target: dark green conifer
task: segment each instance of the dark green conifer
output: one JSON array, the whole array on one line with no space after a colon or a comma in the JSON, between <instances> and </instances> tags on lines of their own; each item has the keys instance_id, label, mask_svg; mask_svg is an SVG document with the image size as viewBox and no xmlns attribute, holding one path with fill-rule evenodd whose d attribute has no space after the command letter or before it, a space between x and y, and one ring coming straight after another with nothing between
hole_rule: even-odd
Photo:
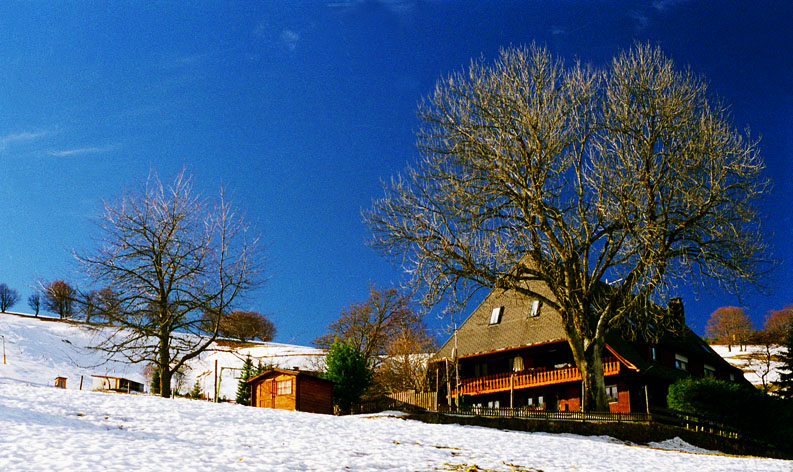
<instances>
[{"instance_id":1,"label":"dark green conifer","mask_svg":"<svg viewBox=\"0 0 793 472\"><path fill-rule=\"evenodd\" d=\"M779 388L775 391L783 398L793 399L793 320L788 327L786 335L783 342L783 348L779 355L782 365L780 368L780 378L776 385Z\"/></svg>"},{"instance_id":2,"label":"dark green conifer","mask_svg":"<svg viewBox=\"0 0 793 472\"><path fill-rule=\"evenodd\" d=\"M238 386L236 397L236 402L243 405L250 406L251 394L250 386L246 381L254 375L253 364L249 355L244 362Z\"/></svg>"},{"instance_id":3,"label":"dark green conifer","mask_svg":"<svg viewBox=\"0 0 793 472\"><path fill-rule=\"evenodd\" d=\"M197 379L192 389L189 394L190 398L195 399L199 399L201 398L202 390L200 384L198 380Z\"/></svg>"}]
</instances>

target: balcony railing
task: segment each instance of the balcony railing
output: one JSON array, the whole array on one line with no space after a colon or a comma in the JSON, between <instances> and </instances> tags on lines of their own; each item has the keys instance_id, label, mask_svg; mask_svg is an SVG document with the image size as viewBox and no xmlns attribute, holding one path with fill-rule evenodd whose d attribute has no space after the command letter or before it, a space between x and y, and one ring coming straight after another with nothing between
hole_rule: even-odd
<instances>
[{"instance_id":1,"label":"balcony railing","mask_svg":"<svg viewBox=\"0 0 793 472\"><path fill-rule=\"evenodd\" d=\"M582 379L580 372L576 367L548 370L539 370L519 372L512 372L467 379L461 379L459 394L464 395L476 395L526 388L577 381ZM620 372L620 362L616 360L603 361L604 376L614 375ZM452 395L457 394L453 389Z\"/></svg>"}]
</instances>

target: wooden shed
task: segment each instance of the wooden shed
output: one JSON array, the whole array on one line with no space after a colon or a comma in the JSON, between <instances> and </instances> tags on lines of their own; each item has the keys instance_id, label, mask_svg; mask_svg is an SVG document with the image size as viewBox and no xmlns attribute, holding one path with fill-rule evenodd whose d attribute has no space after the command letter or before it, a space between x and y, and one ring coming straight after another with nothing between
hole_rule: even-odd
<instances>
[{"instance_id":1,"label":"wooden shed","mask_svg":"<svg viewBox=\"0 0 793 472\"><path fill-rule=\"evenodd\" d=\"M121 377L102 375L92 375L93 381L92 391L105 391L124 392L129 393L133 392L144 393L144 386L142 383Z\"/></svg>"},{"instance_id":2,"label":"wooden shed","mask_svg":"<svg viewBox=\"0 0 793 472\"><path fill-rule=\"evenodd\" d=\"M326 414L333 414L333 406L332 399L333 383L309 372L292 370L277 369L273 368L266 371L249 379L247 383L251 386L251 405L256 407L271 408Z\"/></svg>"}]
</instances>

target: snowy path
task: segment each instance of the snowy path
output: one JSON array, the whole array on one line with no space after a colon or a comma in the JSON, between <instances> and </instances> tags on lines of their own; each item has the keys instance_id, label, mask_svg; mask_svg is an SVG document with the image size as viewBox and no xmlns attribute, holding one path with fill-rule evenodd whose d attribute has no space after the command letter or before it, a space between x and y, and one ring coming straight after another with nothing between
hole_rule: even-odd
<instances>
[{"instance_id":1,"label":"snowy path","mask_svg":"<svg viewBox=\"0 0 793 472\"><path fill-rule=\"evenodd\" d=\"M625 445L608 438L514 432L450 425L432 425L390 417L337 417L253 408L230 404L215 404L199 401L57 389L0 379L0 471L80 470L249 471L320 471L343 470L366 471L409 471L460 470L475 463L479 468L503 471L519 470L566 471L746 471L793 471L793 461L686 453Z\"/></svg>"}]
</instances>

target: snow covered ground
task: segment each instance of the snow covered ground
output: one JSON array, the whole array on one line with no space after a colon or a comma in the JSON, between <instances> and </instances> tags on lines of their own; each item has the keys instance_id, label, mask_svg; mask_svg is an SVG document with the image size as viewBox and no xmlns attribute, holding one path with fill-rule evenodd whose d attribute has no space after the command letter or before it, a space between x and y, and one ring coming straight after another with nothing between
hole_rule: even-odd
<instances>
[{"instance_id":1,"label":"snow covered ground","mask_svg":"<svg viewBox=\"0 0 793 472\"><path fill-rule=\"evenodd\" d=\"M92 389L92 375L102 375L122 377L148 385L143 364L133 364L112 360L107 361L104 353L91 350L87 346L98 344L102 334L88 329L80 322L63 322L52 318L11 315L0 313L0 335L4 339L5 364L0 364L0 379L16 379L40 385L53 385L56 377L67 377L67 389L80 389L81 379L83 391ZM216 359L219 379L219 396L231 399L235 398L239 371L246 357L250 355L255 365L259 360L264 364L289 369L296 368L311 370L323 365L324 351L309 347L270 342L253 344L249 347L233 349L217 343L188 364L177 388L184 393L190 390L197 379L203 391L210 394L214 391Z\"/></svg>"},{"instance_id":2,"label":"snow covered ground","mask_svg":"<svg viewBox=\"0 0 793 472\"><path fill-rule=\"evenodd\" d=\"M401 419L395 414L337 417L193 400L60 389L0 379L0 471L80 470L241 471L422 471L445 470L485 470L508 471L699 471L793 471L793 461L705 454L677 439L652 447L627 445L611 438L514 432L457 425L433 425Z\"/></svg>"},{"instance_id":3,"label":"snow covered ground","mask_svg":"<svg viewBox=\"0 0 793 472\"><path fill-rule=\"evenodd\" d=\"M490 470L497 471L689 471L793 471L793 461L725 456L696 448L677 439L647 446L629 445L611 438L512 432L475 427L424 424L399 418L399 414L339 417L245 407L233 404L90 391L90 374L117 375L144 382L142 366L112 361L103 364L102 354L86 349L96 335L79 324L0 314L0 333L5 343L5 364L0 364L0 471L84 470L237 471L330 471L339 470L374 471ZM221 373L221 395L233 398L237 383L232 370L240 367L246 355L283 368L311 368L322 362L322 350L276 343L265 343L235 351L219 345L191 365L183 383L188 387L197 379L211 391L216 359ZM57 376L68 377L67 390L52 387ZM83 390L79 390L80 376L84 378Z\"/></svg>"},{"instance_id":4,"label":"snow covered ground","mask_svg":"<svg viewBox=\"0 0 793 472\"><path fill-rule=\"evenodd\" d=\"M754 385L763 385L763 377L764 375L766 384L773 383L779 380L779 368L783 365L779 361L773 360L769 363L767 359L767 354L764 346L756 345L738 346L734 346L730 349L725 345L711 345L710 347L731 364L736 367L740 368L744 373L746 379ZM771 356L778 356L783 349L779 346L775 346L771 348Z\"/></svg>"}]
</instances>

